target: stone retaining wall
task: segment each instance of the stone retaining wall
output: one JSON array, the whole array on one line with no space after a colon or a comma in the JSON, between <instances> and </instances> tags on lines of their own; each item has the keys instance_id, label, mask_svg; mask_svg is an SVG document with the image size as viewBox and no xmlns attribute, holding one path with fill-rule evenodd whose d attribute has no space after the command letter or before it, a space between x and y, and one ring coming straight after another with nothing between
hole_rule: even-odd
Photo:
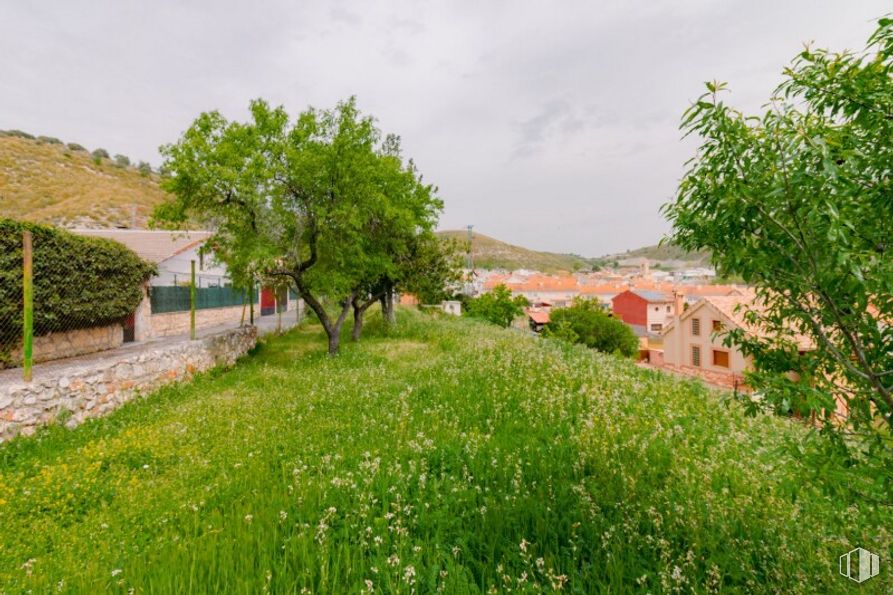
<instances>
[{"instance_id":1,"label":"stone retaining wall","mask_svg":"<svg viewBox=\"0 0 893 595\"><path fill-rule=\"evenodd\" d=\"M66 425L72 428L87 418L100 416L109 412L135 397L146 394L166 384L190 378L194 374L220 365L229 366L256 345L257 331L256 327L242 327L225 331L193 341L187 339L171 343L162 343L155 347L150 344L145 349L116 353L111 351L108 358L83 364L74 364L42 370L31 383L18 382L0 385L0 442L19 434L30 435L38 427L53 422L65 409L71 413Z\"/></svg>"},{"instance_id":2,"label":"stone retaining wall","mask_svg":"<svg viewBox=\"0 0 893 595\"><path fill-rule=\"evenodd\" d=\"M158 337L187 334L190 328L190 313L187 311L167 313L153 314L148 319L151 326L151 336ZM238 306L203 309L197 309L195 313L196 317L196 328L199 329L233 322L237 323L241 320L243 312L243 305ZM249 314L245 309L245 322L248 322Z\"/></svg>"},{"instance_id":3,"label":"stone retaining wall","mask_svg":"<svg viewBox=\"0 0 893 595\"><path fill-rule=\"evenodd\" d=\"M120 346L123 342L123 326L119 323L107 326L81 329L38 336L33 337L33 362L36 363L78 356L114 348ZM22 363L22 350L19 348L12 352L12 361Z\"/></svg>"}]
</instances>

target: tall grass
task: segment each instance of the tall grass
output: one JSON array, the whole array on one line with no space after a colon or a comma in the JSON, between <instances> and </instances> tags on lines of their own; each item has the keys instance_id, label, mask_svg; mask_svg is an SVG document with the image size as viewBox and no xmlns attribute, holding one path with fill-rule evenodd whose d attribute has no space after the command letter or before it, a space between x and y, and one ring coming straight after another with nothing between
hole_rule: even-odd
<instances>
[{"instance_id":1,"label":"tall grass","mask_svg":"<svg viewBox=\"0 0 893 595\"><path fill-rule=\"evenodd\" d=\"M437 320L402 311L398 330L387 333L374 319L360 344L345 344L341 356L326 358L319 327L302 328L268 343L231 371L206 374L190 384L168 388L70 432L59 428L0 447L0 582L5 592L172 592L283 593L548 591L589 592L836 592L850 588L837 571L837 557L859 544L889 560L891 511L848 497L843 469L839 499L827 498L780 446L787 440L805 440L803 428L773 417L748 418L699 385L665 377L590 351L531 339L469 320ZM893 583L882 561L882 574L864 587L890 591Z\"/></svg>"}]
</instances>

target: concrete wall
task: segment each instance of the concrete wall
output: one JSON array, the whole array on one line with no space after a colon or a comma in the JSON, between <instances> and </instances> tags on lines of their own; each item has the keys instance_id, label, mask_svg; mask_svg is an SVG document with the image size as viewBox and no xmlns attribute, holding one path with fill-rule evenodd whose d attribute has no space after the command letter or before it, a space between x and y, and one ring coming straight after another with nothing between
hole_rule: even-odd
<instances>
[{"instance_id":1,"label":"concrete wall","mask_svg":"<svg viewBox=\"0 0 893 595\"><path fill-rule=\"evenodd\" d=\"M108 326L80 329L33 337L33 361L36 363L82 355L119 347L123 341L123 326L117 323ZM20 347L12 352L12 360L22 362L22 351Z\"/></svg>"},{"instance_id":2,"label":"concrete wall","mask_svg":"<svg viewBox=\"0 0 893 595\"><path fill-rule=\"evenodd\" d=\"M137 396L146 394L163 385L189 378L195 373L220 365L231 365L256 344L257 335L255 327L238 327L194 341L186 339L141 350L126 350L113 353L107 358L86 363L50 367L35 374L35 379L32 383L17 382L0 385L0 442L19 434L31 434L40 426L50 423L66 410L71 413L66 425L72 428L88 418L104 415Z\"/></svg>"}]
</instances>

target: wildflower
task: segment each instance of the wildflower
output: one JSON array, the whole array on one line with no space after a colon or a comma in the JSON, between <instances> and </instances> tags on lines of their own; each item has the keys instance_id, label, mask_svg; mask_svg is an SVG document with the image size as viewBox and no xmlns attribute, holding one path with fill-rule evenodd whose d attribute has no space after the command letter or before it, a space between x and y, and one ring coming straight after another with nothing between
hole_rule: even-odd
<instances>
[{"instance_id":1,"label":"wildflower","mask_svg":"<svg viewBox=\"0 0 893 595\"><path fill-rule=\"evenodd\" d=\"M122 573L122 569L115 569L111 571L111 576L114 577L115 577L121 574Z\"/></svg>"},{"instance_id":2,"label":"wildflower","mask_svg":"<svg viewBox=\"0 0 893 595\"><path fill-rule=\"evenodd\" d=\"M244 518L244 520L245 522L250 524L251 523L253 519L253 515L251 514L246 514Z\"/></svg>"},{"instance_id":3,"label":"wildflower","mask_svg":"<svg viewBox=\"0 0 893 595\"><path fill-rule=\"evenodd\" d=\"M283 521L287 520L288 515L286 511L282 510L279 511L279 516L280 522L285 522Z\"/></svg>"},{"instance_id":4,"label":"wildflower","mask_svg":"<svg viewBox=\"0 0 893 595\"><path fill-rule=\"evenodd\" d=\"M404 582L412 585L415 581L416 572L414 566L410 565L404 568L403 578Z\"/></svg>"},{"instance_id":5,"label":"wildflower","mask_svg":"<svg viewBox=\"0 0 893 595\"><path fill-rule=\"evenodd\" d=\"M374 585L373 581L369 579L365 579L365 581L364 581L367 591L372 592L374 589Z\"/></svg>"},{"instance_id":6,"label":"wildflower","mask_svg":"<svg viewBox=\"0 0 893 595\"><path fill-rule=\"evenodd\" d=\"M395 554L393 554L387 560L390 566L395 566L399 565L400 561L400 558Z\"/></svg>"},{"instance_id":7,"label":"wildflower","mask_svg":"<svg viewBox=\"0 0 893 595\"><path fill-rule=\"evenodd\" d=\"M531 545L525 540L527 539L522 539L522 540L519 545L520 549L522 552L526 552L527 550L528 545Z\"/></svg>"}]
</instances>

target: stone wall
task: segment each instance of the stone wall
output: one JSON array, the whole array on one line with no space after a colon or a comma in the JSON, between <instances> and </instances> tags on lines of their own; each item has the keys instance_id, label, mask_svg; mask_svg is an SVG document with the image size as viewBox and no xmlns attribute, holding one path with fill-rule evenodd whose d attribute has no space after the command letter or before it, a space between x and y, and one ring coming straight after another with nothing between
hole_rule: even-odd
<instances>
[{"instance_id":1,"label":"stone wall","mask_svg":"<svg viewBox=\"0 0 893 595\"><path fill-rule=\"evenodd\" d=\"M151 336L157 337L188 334L190 327L190 312L178 312L155 314L150 315ZM197 309L195 313L196 319L196 328L200 329L230 323L239 323L242 317L243 305L229 307L202 309ZM248 323L249 313L245 309L245 322ZM260 314L257 307L254 314Z\"/></svg>"},{"instance_id":2,"label":"stone wall","mask_svg":"<svg viewBox=\"0 0 893 595\"><path fill-rule=\"evenodd\" d=\"M120 346L123 342L123 326L117 323L107 326L81 329L38 336L33 336L33 362L36 363L72 357L110 349ZM12 361L22 362L22 351L20 347L12 353Z\"/></svg>"},{"instance_id":3,"label":"stone wall","mask_svg":"<svg viewBox=\"0 0 893 595\"><path fill-rule=\"evenodd\" d=\"M144 395L166 384L190 378L194 374L220 365L230 366L257 343L257 327L241 327L217 333L194 341L186 339L170 343L164 342L156 346L148 345L142 350L127 350L109 354L108 358L81 364L75 363L62 366L52 366L39 372L31 383L17 382L0 385L0 442L19 434L32 434L37 427L53 422L64 410L70 412L66 426L73 427L90 417L102 416L139 395Z\"/></svg>"}]
</instances>

